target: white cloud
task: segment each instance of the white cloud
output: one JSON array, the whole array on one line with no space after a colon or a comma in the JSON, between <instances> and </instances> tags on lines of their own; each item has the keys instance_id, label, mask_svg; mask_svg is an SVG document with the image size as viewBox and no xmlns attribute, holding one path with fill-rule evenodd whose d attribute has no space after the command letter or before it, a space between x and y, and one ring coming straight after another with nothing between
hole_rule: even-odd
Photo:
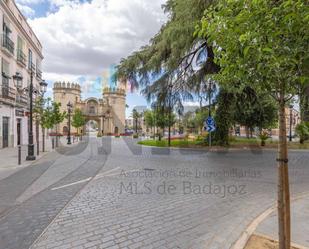
<instances>
[{"instance_id":1,"label":"white cloud","mask_svg":"<svg viewBox=\"0 0 309 249\"><path fill-rule=\"evenodd\" d=\"M29 18L33 17L35 15L35 11L31 8L25 5L18 3L16 3L18 7L23 14L25 16Z\"/></svg>"},{"instance_id":2,"label":"white cloud","mask_svg":"<svg viewBox=\"0 0 309 249\"><path fill-rule=\"evenodd\" d=\"M82 75L95 75L100 76L104 70L113 64L117 64L122 57L125 57L141 46L147 44L149 40L159 29L166 18L162 11L161 6L166 0L92 0L92 2L78 3L76 1L58 0L51 0L52 4L59 6L57 11L47 16L30 20L30 24L39 38L43 46L43 53L45 58L43 63L46 79L64 80Z\"/></svg>"},{"instance_id":3,"label":"white cloud","mask_svg":"<svg viewBox=\"0 0 309 249\"><path fill-rule=\"evenodd\" d=\"M44 0L16 0L16 3L24 5L29 5L36 4L44 2Z\"/></svg>"}]
</instances>

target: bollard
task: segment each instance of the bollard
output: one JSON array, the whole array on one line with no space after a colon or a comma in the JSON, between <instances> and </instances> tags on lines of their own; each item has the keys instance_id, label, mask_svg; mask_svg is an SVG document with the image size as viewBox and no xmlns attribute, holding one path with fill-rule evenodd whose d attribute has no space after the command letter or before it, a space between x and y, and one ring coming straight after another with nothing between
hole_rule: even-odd
<instances>
[{"instance_id":1,"label":"bollard","mask_svg":"<svg viewBox=\"0 0 309 249\"><path fill-rule=\"evenodd\" d=\"M21 165L21 145L18 145L18 165Z\"/></svg>"},{"instance_id":2,"label":"bollard","mask_svg":"<svg viewBox=\"0 0 309 249\"><path fill-rule=\"evenodd\" d=\"M52 139L52 149L54 149L55 145L54 136Z\"/></svg>"}]
</instances>

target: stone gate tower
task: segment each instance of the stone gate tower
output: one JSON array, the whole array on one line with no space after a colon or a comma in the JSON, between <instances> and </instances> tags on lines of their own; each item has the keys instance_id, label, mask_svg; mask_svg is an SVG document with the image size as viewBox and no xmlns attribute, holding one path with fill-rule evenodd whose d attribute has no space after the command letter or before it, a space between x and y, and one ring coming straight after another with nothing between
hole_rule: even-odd
<instances>
[{"instance_id":1,"label":"stone gate tower","mask_svg":"<svg viewBox=\"0 0 309 249\"><path fill-rule=\"evenodd\" d=\"M113 120L114 124L114 129L113 133L123 133L125 128L125 122L126 100L126 81L122 81L118 83L117 87L107 87L103 89L103 99L106 100L109 105L113 107L112 110L112 114L114 118Z\"/></svg>"},{"instance_id":2,"label":"stone gate tower","mask_svg":"<svg viewBox=\"0 0 309 249\"><path fill-rule=\"evenodd\" d=\"M60 103L61 107L60 106L61 111L67 111L67 105L69 102L73 104L73 106L76 106L76 102L77 103L81 101L81 89L80 85L72 83L59 82L55 82L57 83L54 83L53 92L54 101ZM62 133L66 133L68 128L66 118L63 122L56 127L58 132Z\"/></svg>"},{"instance_id":3,"label":"stone gate tower","mask_svg":"<svg viewBox=\"0 0 309 249\"><path fill-rule=\"evenodd\" d=\"M126 84L125 81L118 83L116 87L104 87L102 94L102 98L97 98L91 97L84 100L81 99L81 89L80 84L60 82L55 82L53 90L54 97L54 101L61 103L61 111L67 111L67 105L70 101L73 105L73 109L79 108L83 113L87 121L92 120L96 121L98 125L98 131L106 135L109 134L121 134L125 132L125 121L126 99ZM57 131L66 135L68 128L67 120L66 120L57 126ZM77 132L76 128L70 127L73 133ZM84 127L82 132L86 132L86 127Z\"/></svg>"}]
</instances>

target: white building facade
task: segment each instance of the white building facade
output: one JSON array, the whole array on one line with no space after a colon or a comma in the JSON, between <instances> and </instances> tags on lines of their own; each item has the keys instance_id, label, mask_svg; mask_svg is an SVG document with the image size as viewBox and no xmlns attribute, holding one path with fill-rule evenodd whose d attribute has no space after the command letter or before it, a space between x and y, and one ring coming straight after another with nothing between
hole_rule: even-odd
<instances>
[{"instance_id":1,"label":"white building facade","mask_svg":"<svg viewBox=\"0 0 309 249\"><path fill-rule=\"evenodd\" d=\"M0 61L1 74L0 87L0 148L13 147L19 144L28 144L28 129L29 99L27 89L29 88L31 71L33 76L33 88L39 90L39 84L42 78L41 65L43 58L41 44L24 17L13 0L1 0L0 5L0 24L1 28ZM22 85L17 89L14 83L13 76L18 75L22 76Z\"/></svg>"}]
</instances>

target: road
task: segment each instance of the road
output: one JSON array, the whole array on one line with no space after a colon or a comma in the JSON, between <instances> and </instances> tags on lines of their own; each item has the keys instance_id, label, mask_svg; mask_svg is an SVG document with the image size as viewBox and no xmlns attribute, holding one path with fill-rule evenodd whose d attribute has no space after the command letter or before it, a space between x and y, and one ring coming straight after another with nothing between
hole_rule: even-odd
<instances>
[{"instance_id":1,"label":"road","mask_svg":"<svg viewBox=\"0 0 309 249\"><path fill-rule=\"evenodd\" d=\"M102 138L90 137L78 145L71 148L65 147L49 154L33 165L22 169L0 181L0 249L95 248L221 248L225 249L231 246L250 222L264 210L274 204L276 197L276 152L258 150L209 152L204 150L171 149L140 147L132 138ZM309 191L309 181L308 152L290 152L291 191L293 196Z\"/></svg>"}]
</instances>

